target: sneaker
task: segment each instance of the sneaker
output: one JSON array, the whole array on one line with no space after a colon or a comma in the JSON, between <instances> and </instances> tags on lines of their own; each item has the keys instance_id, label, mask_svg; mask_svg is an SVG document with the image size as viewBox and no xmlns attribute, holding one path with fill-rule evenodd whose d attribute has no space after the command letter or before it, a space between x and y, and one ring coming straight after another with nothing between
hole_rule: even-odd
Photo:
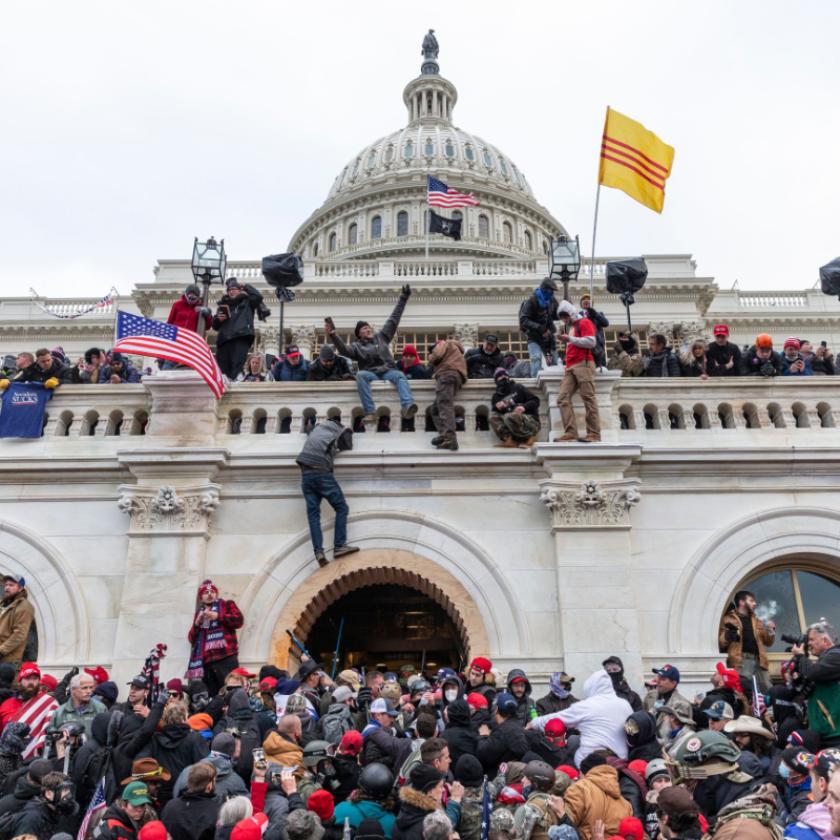
<instances>
[{"instance_id":1,"label":"sneaker","mask_svg":"<svg viewBox=\"0 0 840 840\"><path fill-rule=\"evenodd\" d=\"M323 550L315 551L315 559L320 567L327 566L328 560Z\"/></svg>"},{"instance_id":2,"label":"sneaker","mask_svg":"<svg viewBox=\"0 0 840 840\"><path fill-rule=\"evenodd\" d=\"M431 439L431 445L436 447L443 443L446 438L442 435L437 435Z\"/></svg>"},{"instance_id":3,"label":"sneaker","mask_svg":"<svg viewBox=\"0 0 840 840\"><path fill-rule=\"evenodd\" d=\"M444 450L457 451L459 448L457 440L454 435L450 437L445 437L443 441L435 447L440 450Z\"/></svg>"},{"instance_id":4,"label":"sneaker","mask_svg":"<svg viewBox=\"0 0 840 840\"><path fill-rule=\"evenodd\" d=\"M341 546L335 547L333 552L334 558L338 558L347 555L360 551L360 547L347 544Z\"/></svg>"},{"instance_id":5,"label":"sneaker","mask_svg":"<svg viewBox=\"0 0 840 840\"><path fill-rule=\"evenodd\" d=\"M418 410L418 406L414 403L413 403L401 409L401 416L407 419L411 418L415 416Z\"/></svg>"}]
</instances>

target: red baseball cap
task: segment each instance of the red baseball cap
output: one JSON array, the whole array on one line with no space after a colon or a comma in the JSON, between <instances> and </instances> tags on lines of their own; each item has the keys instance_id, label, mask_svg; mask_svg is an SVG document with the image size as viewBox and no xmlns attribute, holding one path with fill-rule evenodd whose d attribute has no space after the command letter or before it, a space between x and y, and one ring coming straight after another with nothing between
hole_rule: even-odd
<instances>
[{"instance_id":1,"label":"red baseball cap","mask_svg":"<svg viewBox=\"0 0 840 840\"><path fill-rule=\"evenodd\" d=\"M83 671L92 677L97 685L99 685L109 680L108 672L101 666L96 666L93 668L85 668Z\"/></svg>"},{"instance_id":2,"label":"red baseball cap","mask_svg":"<svg viewBox=\"0 0 840 840\"><path fill-rule=\"evenodd\" d=\"M350 730L342 736L339 746L339 751L343 754L358 756L362 749L363 743L363 739L361 733L356 730Z\"/></svg>"},{"instance_id":3,"label":"red baseball cap","mask_svg":"<svg viewBox=\"0 0 840 840\"><path fill-rule=\"evenodd\" d=\"M298 345L289 345L286 349L286 354L285 354L287 358L295 358L300 356L301 352Z\"/></svg>"},{"instance_id":4,"label":"red baseball cap","mask_svg":"<svg viewBox=\"0 0 840 840\"><path fill-rule=\"evenodd\" d=\"M487 699L481 694L476 692L472 692L467 697L467 704L476 710L481 709L487 709L489 706Z\"/></svg>"},{"instance_id":5,"label":"red baseball cap","mask_svg":"<svg viewBox=\"0 0 840 840\"><path fill-rule=\"evenodd\" d=\"M167 840L168 835L167 830L163 823L159 820L152 820L143 825L138 834L138 840Z\"/></svg>"},{"instance_id":6,"label":"red baseball cap","mask_svg":"<svg viewBox=\"0 0 840 840\"><path fill-rule=\"evenodd\" d=\"M23 662L18 673L18 679L34 676L41 677L41 671L35 662Z\"/></svg>"},{"instance_id":7,"label":"red baseball cap","mask_svg":"<svg viewBox=\"0 0 840 840\"><path fill-rule=\"evenodd\" d=\"M713 329L713 336L721 335L728 336L730 331L726 324L716 324Z\"/></svg>"},{"instance_id":8,"label":"red baseball cap","mask_svg":"<svg viewBox=\"0 0 840 840\"><path fill-rule=\"evenodd\" d=\"M251 679L255 678L257 675L248 671L245 667L238 667L229 673L241 676Z\"/></svg>"},{"instance_id":9,"label":"red baseball cap","mask_svg":"<svg viewBox=\"0 0 840 840\"><path fill-rule=\"evenodd\" d=\"M477 657L472 660L469 667L479 670L485 674L492 670L492 662L488 659L484 657Z\"/></svg>"},{"instance_id":10,"label":"red baseball cap","mask_svg":"<svg viewBox=\"0 0 840 840\"><path fill-rule=\"evenodd\" d=\"M555 772L561 772L568 776L572 781L574 781L580 778L580 773L575 767L568 765L560 765L555 768Z\"/></svg>"},{"instance_id":11,"label":"red baseball cap","mask_svg":"<svg viewBox=\"0 0 840 840\"><path fill-rule=\"evenodd\" d=\"M276 691L277 684L278 682L276 678L268 676L262 679L259 684L259 688L261 692L272 693Z\"/></svg>"},{"instance_id":12,"label":"red baseball cap","mask_svg":"<svg viewBox=\"0 0 840 840\"><path fill-rule=\"evenodd\" d=\"M261 812L253 814L251 817L238 821L233 828L230 835L231 840L260 840L268 824L268 816Z\"/></svg>"},{"instance_id":13,"label":"red baseball cap","mask_svg":"<svg viewBox=\"0 0 840 840\"><path fill-rule=\"evenodd\" d=\"M547 722L545 726L545 735L549 737L556 737L565 736L567 729L565 724L560 718L553 718Z\"/></svg>"},{"instance_id":14,"label":"red baseball cap","mask_svg":"<svg viewBox=\"0 0 840 840\"><path fill-rule=\"evenodd\" d=\"M49 674L42 674L40 678L40 684L49 692L55 691L58 687L58 683L57 679L53 676Z\"/></svg>"}]
</instances>

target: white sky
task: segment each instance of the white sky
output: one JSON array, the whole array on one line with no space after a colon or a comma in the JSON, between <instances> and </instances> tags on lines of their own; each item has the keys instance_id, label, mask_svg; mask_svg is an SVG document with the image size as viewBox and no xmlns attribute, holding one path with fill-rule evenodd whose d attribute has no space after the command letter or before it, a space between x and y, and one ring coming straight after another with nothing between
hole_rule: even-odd
<instances>
[{"instance_id":1,"label":"white sky","mask_svg":"<svg viewBox=\"0 0 840 840\"><path fill-rule=\"evenodd\" d=\"M590 250L599 139L606 105L633 116L677 149L661 217L614 190L602 190L598 255L691 252L700 272L727 288L738 278L741 289L806 288L816 281L818 267L840 254L838 199L840 192L840 2L673 2L477 3L222 2L183 0L135 3L58 1L6 4L0 26L0 232L0 294L96 295L150 281L157 258L189 258L194 235L224 237L231 259L255 259L286 248L293 230L324 200L337 172L366 144L406 123L401 89L419 72L421 37L431 25L439 37L441 72L459 88L454 123L493 142L525 172L538 199Z\"/></svg>"}]
</instances>

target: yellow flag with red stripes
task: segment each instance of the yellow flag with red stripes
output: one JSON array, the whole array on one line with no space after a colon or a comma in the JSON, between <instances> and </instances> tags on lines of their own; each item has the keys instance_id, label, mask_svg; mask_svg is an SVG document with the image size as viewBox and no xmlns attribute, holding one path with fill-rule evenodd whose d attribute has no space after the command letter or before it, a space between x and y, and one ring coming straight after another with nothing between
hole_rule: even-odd
<instances>
[{"instance_id":1,"label":"yellow flag with red stripes","mask_svg":"<svg viewBox=\"0 0 840 840\"><path fill-rule=\"evenodd\" d=\"M671 172L675 150L641 124L608 107L601 147L599 174L599 184L621 190L632 198L655 211L661 213L665 196L665 183Z\"/></svg>"}]
</instances>

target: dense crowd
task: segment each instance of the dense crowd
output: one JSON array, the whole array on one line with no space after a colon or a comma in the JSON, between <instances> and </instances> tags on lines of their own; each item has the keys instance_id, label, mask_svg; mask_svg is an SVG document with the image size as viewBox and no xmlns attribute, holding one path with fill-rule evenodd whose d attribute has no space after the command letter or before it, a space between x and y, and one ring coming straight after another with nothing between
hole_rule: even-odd
<instances>
[{"instance_id":1,"label":"dense crowd","mask_svg":"<svg viewBox=\"0 0 840 840\"><path fill-rule=\"evenodd\" d=\"M121 690L103 667L72 669L59 680L31 662L10 663L24 651L27 621L25 581L6 575L0 641L5 653L0 670L0 838L129 840L353 840L631 840L679 838L829 840L840 833L840 650L831 627L821 620L795 645L776 685L768 679L766 647L774 642L775 626L758 618L753 593L738 592L720 626L720 650L727 655L710 676L710 691L690 698L682 693L680 670L669 664L658 667L638 694L628 683L620 657L608 656L576 695L575 677L563 672L551 673L547 692L538 697L524 669L500 672L486 656L476 656L461 673L448 666L427 674L407 663L396 672L334 667L332 677L306 653L295 673L266 664L255 675L239 665L237 633L246 617L210 580L202 582L191 629L189 666L182 677L160 678L162 645L154 650L140 672Z\"/></svg>"}]
</instances>

